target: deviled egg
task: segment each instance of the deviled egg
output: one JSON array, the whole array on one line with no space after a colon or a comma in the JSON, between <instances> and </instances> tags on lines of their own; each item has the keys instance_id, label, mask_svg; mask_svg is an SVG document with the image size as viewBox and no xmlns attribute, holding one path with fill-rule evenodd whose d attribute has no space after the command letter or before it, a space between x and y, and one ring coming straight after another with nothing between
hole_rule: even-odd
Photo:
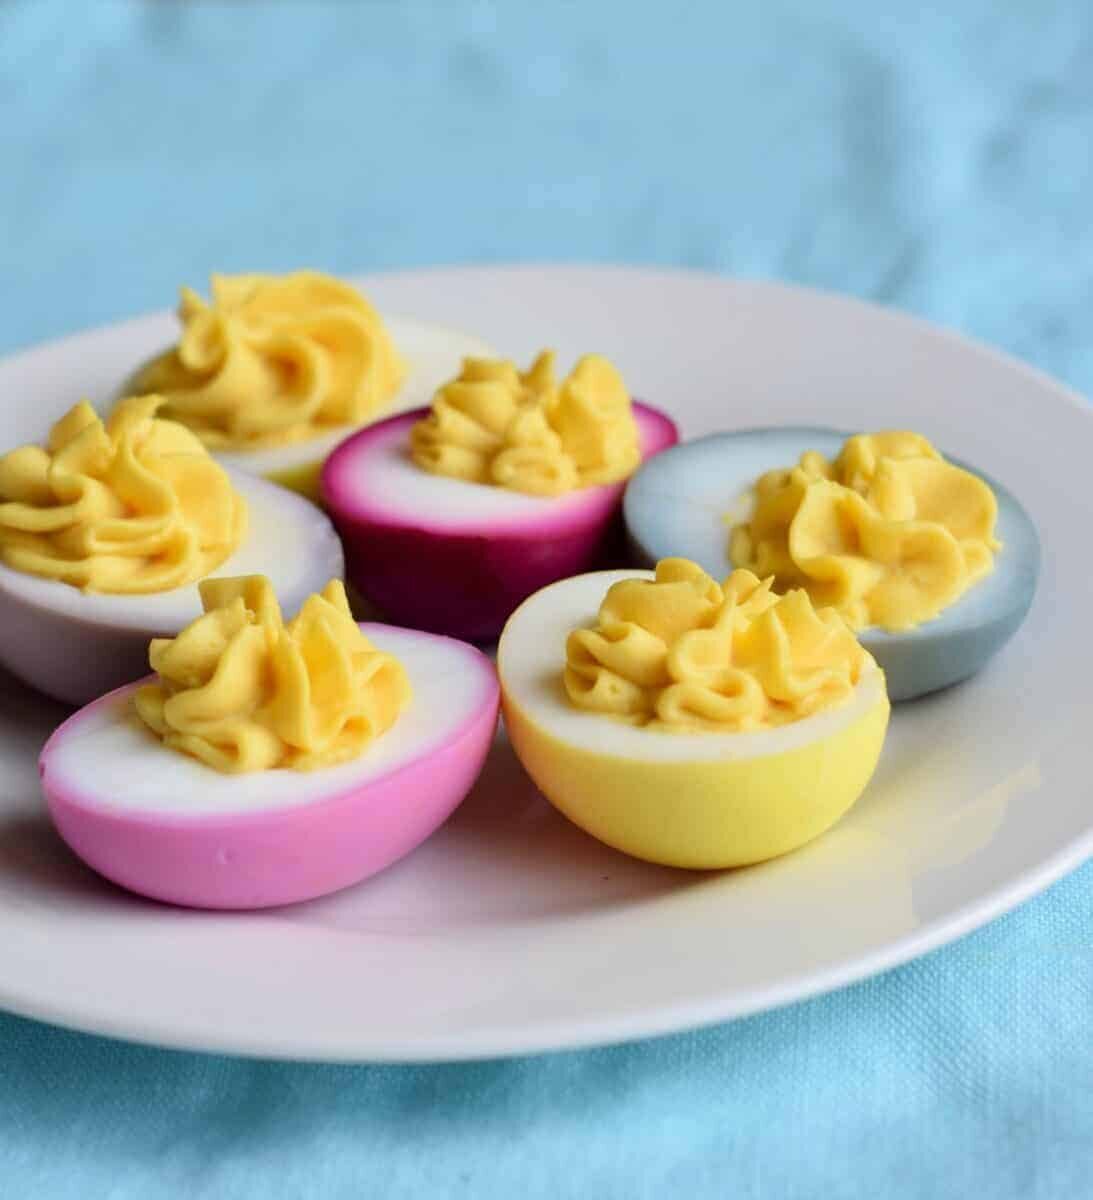
<instances>
[{"instance_id":1,"label":"deviled egg","mask_svg":"<svg viewBox=\"0 0 1093 1200\"><path fill-rule=\"evenodd\" d=\"M176 633L201 612L197 581L215 572L265 573L286 605L297 606L329 577L342 575L342 549L330 521L310 502L258 477L226 472L187 428L157 416L162 400L147 395L121 401L106 424L87 403L80 403L52 427L44 446L26 445L0 458L0 663L31 685L63 701L77 705L146 673L149 638Z\"/></svg>"},{"instance_id":2,"label":"deviled egg","mask_svg":"<svg viewBox=\"0 0 1093 1200\"><path fill-rule=\"evenodd\" d=\"M523 374L509 361L467 359L460 374L439 390L430 409L397 416L364 429L343 443L328 459L322 474L323 499L344 541L350 582L384 613L413 626L477 640L495 639L512 610L528 595L548 583L599 564L617 532L617 514L625 481L639 463L678 441L676 425L663 413L631 399L617 370L602 356L585 355L560 384L555 381L552 353L546 352Z\"/></svg>"},{"instance_id":3,"label":"deviled egg","mask_svg":"<svg viewBox=\"0 0 1093 1200\"><path fill-rule=\"evenodd\" d=\"M353 621L341 583L334 581L306 600L295 619L284 622L268 579L226 577L199 585L206 612L172 640L153 641L148 654L156 676L111 693L77 712L52 735L40 755L40 776L51 816L64 841L93 869L130 890L172 903L205 908L250 909L308 899L358 882L409 852L438 827L471 789L490 747L497 722L498 686L492 663L475 648L443 637Z\"/></svg>"},{"instance_id":4,"label":"deviled egg","mask_svg":"<svg viewBox=\"0 0 1093 1200\"><path fill-rule=\"evenodd\" d=\"M885 672L892 701L908 700L963 680L978 670L1017 630L1031 605L1039 573L1040 551L1035 527L1015 497L997 482L943 457L922 435L902 431L850 436L827 429L777 428L715 434L677 447L640 470L630 482L623 506L628 533L640 559L649 564L669 553L688 556L716 575L740 565L774 577L776 588L804 587L818 604L836 605Z\"/></svg>"},{"instance_id":5,"label":"deviled egg","mask_svg":"<svg viewBox=\"0 0 1093 1200\"><path fill-rule=\"evenodd\" d=\"M165 415L190 427L225 466L261 475L317 499L320 464L334 447L354 429L384 414L425 405L439 385L456 371L463 356L489 354L489 347L477 338L439 326L400 317L383 319L356 288L341 280L308 270L277 277L258 274L212 277L208 303L188 287L182 289L178 315L182 328L178 342L139 369L122 390L159 393L166 398Z\"/></svg>"},{"instance_id":6,"label":"deviled egg","mask_svg":"<svg viewBox=\"0 0 1093 1200\"><path fill-rule=\"evenodd\" d=\"M498 646L498 666L506 731L521 762L545 796L571 820L599 839L635 857L679 867L720 868L757 862L791 851L825 831L855 803L875 771L890 717L884 674L835 612L815 609L803 589L778 597L752 573L738 569L720 585L691 561L670 558L649 571L596 572L555 583L528 599L509 619Z\"/></svg>"}]
</instances>

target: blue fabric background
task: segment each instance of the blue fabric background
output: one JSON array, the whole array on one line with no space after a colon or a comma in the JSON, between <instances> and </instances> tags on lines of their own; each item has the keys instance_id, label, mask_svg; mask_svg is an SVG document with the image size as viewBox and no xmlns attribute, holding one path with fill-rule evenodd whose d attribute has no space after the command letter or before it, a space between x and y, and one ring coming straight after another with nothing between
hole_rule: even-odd
<instances>
[{"instance_id":1,"label":"blue fabric background","mask_svg":"<svg viewBox=\"0 0 1093 1200\"><path fill-rule=\"evenodd\" d=\"M89 3L0 3L0 351L171 302L180 281L201 282L209 271L317 265L341 272L452 261L551 259L671 263L804 281L901 305L995 342L1088 390L1093 386L1093 11L1086 0L926 4L822 3L643 5L635 1L503 5L417 0L330 4ZM1093 864L1018 911L929 958L832 996L701 1033L607 1050L466 1066L345 1068L258 1063L129 1047L0 1015L0 1196L77 1198L450 1196L597 1197L1074 1197L1093 1194Z\"/></svg>"}]
</instances>

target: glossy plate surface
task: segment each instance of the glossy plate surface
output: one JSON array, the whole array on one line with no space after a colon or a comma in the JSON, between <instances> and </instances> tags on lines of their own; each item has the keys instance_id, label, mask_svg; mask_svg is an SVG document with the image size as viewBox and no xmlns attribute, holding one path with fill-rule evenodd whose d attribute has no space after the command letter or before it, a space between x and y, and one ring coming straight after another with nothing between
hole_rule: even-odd
<instances>
[{"instance_id":1,"label":"glossy plate surface","mask_svg":"<svg viewBox=\"0 0 1093 1200\"><path fill-rule=\"evenodd\" d=\"M1040 588L1027 622L1011 643L971 682L897 710L877 778L849 816L818 842L776 862L735 872L695 875L627 860L573 828L538 795L500 740L475 791L445 827L410 857L358 888L303 905L248 916L187 912L135 899L99 880L69 855L45 821L35 766L38 749L65 711L3 678L0 703L0 1005L47 1020L172 1045L277 1056L355 1060L460 1058L574 1046L664 1032L759 1010L859 979L959 936L1044 887L1093 851L1093 812L1088 789L1093 580L1085 555L1093 498L1080 486L1093 450L1093 417L1079 396L1011 360L898 314L803 290L682 273L593 267L443 269L361 280L380 309L467 329L522 362L545 343L557 346L564 364L586 349L613 356L634 392L677 417L685 436L763 425L912 426L1009 486L1037 524L1044 551ZM123 373L171 336L173 318L164 313L38 348L0 363L0 446L40 435L44 422L80 397L107 398Z\"/></svg>"}]
</instances>

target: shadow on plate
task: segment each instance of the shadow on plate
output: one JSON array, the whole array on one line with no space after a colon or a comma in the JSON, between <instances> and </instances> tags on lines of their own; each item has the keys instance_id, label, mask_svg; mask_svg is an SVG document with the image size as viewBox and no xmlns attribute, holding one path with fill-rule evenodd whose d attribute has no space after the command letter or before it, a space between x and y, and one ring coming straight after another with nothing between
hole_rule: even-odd
<instances>
[{"instance_id":1,"label":"shadow on plate","mask_svg":"<svg viewBox=\"0 0 1093 1200\"><path fill-rule=\"evenodd\" d=\"M47 816L24 813L0 820L0 895L6 908L32 907L38 910L47 907L72 911L75 904L87 912L135 904L148 907L161 907L153 902L141 899L108 882L82 863L68 848L54 830Z\"/></svg>"},{"instance_id":2,"label":"shadow on plate","mask_svg":"<svg viewBox=\"0 0 1093 1200\"><path fill-rule=\"evenodd\" d=\"M346 929L433 932L460 926L530 921L595 913L654 900L700 883L716 873L692 872L641 862L605 846L568 821L541 796L518 762L503 736L498 737L475 788L442 829L413 853L364 884L295 908L306 921Z\"/></svg>"}]
</instances>

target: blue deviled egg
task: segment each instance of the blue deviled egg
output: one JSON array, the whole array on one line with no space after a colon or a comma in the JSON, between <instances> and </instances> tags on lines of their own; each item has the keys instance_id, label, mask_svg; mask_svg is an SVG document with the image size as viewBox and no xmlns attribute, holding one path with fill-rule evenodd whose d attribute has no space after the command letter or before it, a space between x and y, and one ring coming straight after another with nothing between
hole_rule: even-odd
<instances>
[{"instance_id":1,"label":"blue deviled egg","mask_svg":"<svg viewBox=\"0 0 1093 1200\"><path fill-rule=\"evenodd\" d=\"M919 435L898 433L854 436L825 428L789 427L718 433L679 445L648 461L631 479L623 502L630 541L639 559L650 564L668 556L691 558L717 579L742 565L775 574L775 588L806 586L819 604L841 590L828 580L848 563L864 579L880 578L896 562L901 573L866 596L871 604L847 604L843 613L885 672L891 700L909 700L969 678L1014 635L1030 608L1039 575L1040 545L1034 525L1016 498L996 481L960 463L947 462ZM833 533L807 543L828 550L833 537L840 552L810 557L827 579L803 575L782 547L756 547L748 534L734 536L734 530L753 530L757 511L776 526L785 516L806 511L797 499L779 497L762 509L757 486L762 478L768 490L786 484L795 467L793 487L811 487L809 505L827 504ZM935 543L952 558L957 544L967 547L968 570L962 588L950 587L956 598L910 623L898 604L903 593L914 594L917 578L935 570L920 542L930 543L931 528ZM949 521L944 509L954 485L981 507L980 524L991 526L990 534L975 544L962 517ZM914 507L919 480L935 480L934 493ZM875 519L866 500L843 494L854 489L887 510ZM874 570L862 545L868 543L886 562ZM851 525L859 508L870 525L863 536ZM805 545L799 529L786 535L786 545ZM855 465L863 454L869 462L865 482ZM846 488L829 481L834 463ZM954 535L936 533L935 524L946 521Z\"/></svg>"}]
</instances>

